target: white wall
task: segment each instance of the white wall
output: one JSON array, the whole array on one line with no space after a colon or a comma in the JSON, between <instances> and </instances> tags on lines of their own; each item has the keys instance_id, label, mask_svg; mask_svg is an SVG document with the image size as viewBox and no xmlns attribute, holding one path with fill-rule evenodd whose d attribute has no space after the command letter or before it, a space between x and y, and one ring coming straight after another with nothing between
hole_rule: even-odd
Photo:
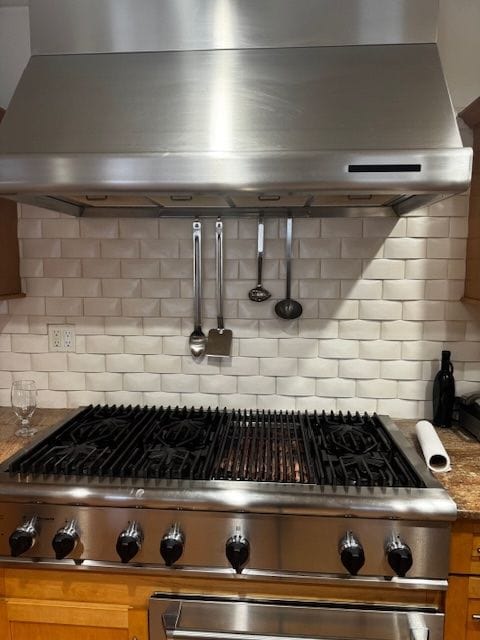
<instances>
[{"instance_id":1,"label":"white wall","mask_svg":"<svg viewBox=\"0 0 480 640\"><path fill-rule=\"evenodd\" d=\"M441 59L454 106L457 112L461 111L480 95L480 0L439 0L439 19L438 40Z\"/></svg>"},{"instance_id":2,"label":"white wall","mask_svg":"<svg viewBox=\"0 0 480 640\"><path fill-rule=\"evenodd\" d=\"M28 7L12 6L10 7L0 7L0 106L6 108L12 96L17 83L30 56L30 41Z\"/></svg>"}]
</instances>

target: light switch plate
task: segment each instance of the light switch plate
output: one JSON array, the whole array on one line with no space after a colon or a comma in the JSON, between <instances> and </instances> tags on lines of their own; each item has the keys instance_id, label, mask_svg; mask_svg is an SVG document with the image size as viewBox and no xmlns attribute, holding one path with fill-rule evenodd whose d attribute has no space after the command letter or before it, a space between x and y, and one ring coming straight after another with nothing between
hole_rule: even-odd
<instances>
[{"instance_id":1,"label":"light switch plate","mask_svg":"<svg viewBox=\"0 0 480 640\"><path fill-rule=\"evenodd\" d=\"M48 329L49 351L52 352L75 352L75 325L57 325L49 324Z\"/></svg>"}]
</instances>

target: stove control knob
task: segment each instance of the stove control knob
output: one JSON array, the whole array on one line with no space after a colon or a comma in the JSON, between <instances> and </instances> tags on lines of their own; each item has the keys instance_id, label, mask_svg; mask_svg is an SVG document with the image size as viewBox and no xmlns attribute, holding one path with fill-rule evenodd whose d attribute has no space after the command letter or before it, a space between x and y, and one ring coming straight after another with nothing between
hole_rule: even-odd
<instances>
[{"instance_id":1,"label":"stove control knob","mask_svg":"<svg viewBox=\"0 0 480 640\"><path fill-rule=\"evenodd\" d=\"M399 536L392 536L387 542L385 549L389 565L399 577L404 577L411 567L413 563L413 560L411 551L407 544L402 541Z\"/></svg>"},{"instance_id":2,"label":"stove control knob","mask_svg":"<svg viewBox=\"0 0 480 640\"><path fill-rule=\"evenodd\" d=\"M347 570L352 575L356 575L363 566L365 562L365 556L363 548L361 544L351 531L347 531L344 537L339 544L339 552L342 563Z\"/></svg>"},{"instance_id":3,"label":"stove control knob","mask_svg":"<svg viewBox=\"0 0 480 640\"><path fill-rule=\"evenodd\" d=\"M75 548L79 540L79 534L77 525L75 520L73 520L57 531L52 541L52 546L57 560L66 558Z\"/></svg>"},{"instance_id":4,"label":"stove control knob","mask_svg":"<svg viewBox=\"0 0 480 640\"><path fill-rule=\"evenodd\" d=\"M250 545L247 539L239 534L236 534L227 540L226 545L226 557L236 572L236 573L240 574L247 563L249 558L250 549Z\"/></svg>"},{"instance_id":5,"label":"stove control knob","mask_svg":"<svg viewBox=\"0 0 480 640\"><path fill-rule=\"evenodd\" d=\"M31 549L35 544L38 534L38 526L37 524L38 518L35 516L27 520L12 533L9 538L9 542L12 556L17 557Z\"/></svg>"},{"instance_id":6,"label":"stove control knob","mask_svg":"<svg viewBox=\"0 0 480 640\"><path fill-rule=\"evenodd\" d=\"M122 531L118 537L116 545L116 550L122 562L123 563L127 563L135 557L142 547L143 539L143 534L140 525L136 521L132 521L128 525L126 529Z\"/></svg>"},{"instance_id":7,"label":"stove control knob","mask_svg":"<svg viewBox=\"0 0 480 640\"><path fill-rule=\"evenodd\" d=\"M171 566L180 559L184 550L185 538L178 525L176 524L169 529L161 539L160 550L161 555L166 565L167 566Z\"/></svg>"}]
</instances>

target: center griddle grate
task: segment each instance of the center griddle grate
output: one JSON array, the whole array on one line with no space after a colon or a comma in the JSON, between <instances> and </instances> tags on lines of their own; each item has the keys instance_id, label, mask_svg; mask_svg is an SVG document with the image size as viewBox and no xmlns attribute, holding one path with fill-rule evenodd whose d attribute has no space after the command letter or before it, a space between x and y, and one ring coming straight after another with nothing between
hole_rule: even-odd
<instances>
[{"instance_id":1,"label":"center griddle grate","mask_svg":"<svg viewBox=\"0 0 480 640\"><path fill-rule=\"evenodd\" d=\"M416 487L424 486L405 457L395 444L377 416L357 413L313 413L179 408L89 406L11 463L8 469L9 473L122 478L249 481L344 486Z\"/></svg>"}]
</instances>

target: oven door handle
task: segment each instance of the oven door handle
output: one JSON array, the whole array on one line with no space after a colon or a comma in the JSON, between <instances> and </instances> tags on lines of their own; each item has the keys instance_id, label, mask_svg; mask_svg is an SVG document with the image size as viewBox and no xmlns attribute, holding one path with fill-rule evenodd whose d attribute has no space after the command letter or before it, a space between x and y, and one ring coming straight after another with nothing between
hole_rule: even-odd
<instances>
[{"instance_id":1,"label":"oven door handle","mask_svg":"<svg viewBox=\"0 0 480 640\"><path fill-rule=\"evenodd\" d=\"M179 626L180 615L182 607L181 603L176 603L169 606L163 615L163 623L167 640L198 640L204 638L215 640L299 640L297 638L285 636L263 635L249 633L227 632L208 630L181 629ZM208 616L208 609L204 609L207 616ZM205 603L205 607L208 607L208 603Z\"/></svg>"},{"instance_id":2,"label":"oven door handle","mask_svg":"<svg viewBox=\"0 0 480 640\"><path fill-rule=\"evenodd\" d=\"M295 635L268 633L257 633L248 631L242 632L235 631L215 630L210 627L211 623L215 623L216 603L202 602L202 620L210 623L207 628L202 628L202 623L197 624L199 628L181 628L180 621L182 610L182 601L177 601L170 604L162 615L165 636L167 640L297 640L301 639L308 640L309 636L303 634ZM415 615L411 616L407 614L410 636L409 640L431 640L430 630L423 622L419 622ZM329 634L325 636L311 635L311 640L345 640L346 636L333 636ZM369 638L362 636L363 640L369 640ZM314 629L318 633L319 629Z\"/></svg>"}]
</instances>

